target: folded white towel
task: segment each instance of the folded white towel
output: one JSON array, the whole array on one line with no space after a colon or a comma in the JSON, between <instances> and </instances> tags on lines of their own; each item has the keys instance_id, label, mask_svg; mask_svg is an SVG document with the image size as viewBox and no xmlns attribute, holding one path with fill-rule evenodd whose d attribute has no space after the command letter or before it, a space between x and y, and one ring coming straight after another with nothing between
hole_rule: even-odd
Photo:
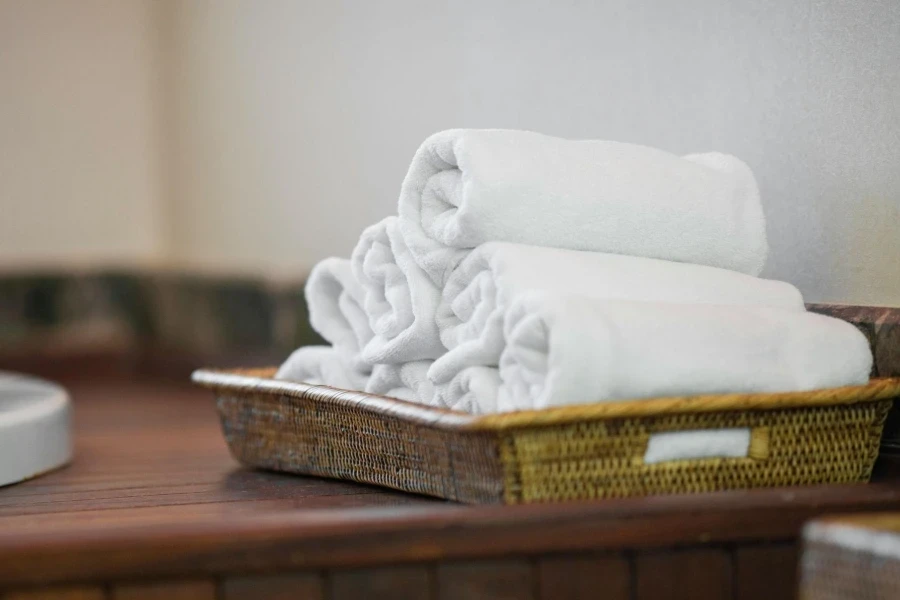
<instances>
[{"instance_id":1,"label":"folded white towel","mask_svg":"<svg viewBox=\"0 0 900 600\"><path fill-rule=\"evenodd\" d=\"M399 231L396 217L389 217L363 231L351 259L353 272L365 292L364 306L374 335L362 350L362 357L366 362L396 364L439 357L446 350L440 342L434 318L435 311L440 298L440 291L416 263L410 254Z\"/></svg>"},{"instance_id":2,"label":"folded white towel","mask_svg":"<svg viewBox=\"0 0 900 600\"><path fill-rule=\"evenodd\" d=\"M478 247L458 266L447 282L436 316L442 342L451 350L433 364L429 375L435 383L445 383L465 367L475 365L496 366L504 345L503 318L509 304L518 296L530 290L541 290L606 299L684 303L773 306L800 311L804 310L802 295L794 286L783 282L762 279L728 270L705 266L610 254L557 249L498 242L491 242Z\"/></svg>"},{"instance_id":3,"label":"folded white towel","mask_svg":"<svg viewBox=\"0 0 900 600\"><path fill-rule=\"evenodd\" d=\"M350 260L332 257L324 260L315 265L310 274L305 287L305 296L309 311L310 326L337 350L343 356L343 360L353 369L364 373L371 372L371 364L362 359L360 355L362 349L374 336L364 309L364 290L352 273Z\"/></svg>"},{"instance_id":4,"label":"folded white towel","mask_svg":"<svg viewBox=\"0 0 900 600\"><path fill-rule=\"evenodd\" d=\"M403 235L415 259L436 283L441 286L469 249L494 240L664 259L726 268L755 275L761 271L768 253L764 219L756 183L748 166L735 157L718 153L678 156L657 149L619 142L566 140L524 131L496 130L449 130L430 136L416 152L401 189L399 213Z\"/></svg>"},{"instance_id":5,"label":"folded white towel","mask_svg":"<svg viewBox=\"0 0 900 600\"><path fill-rule=\"evenodd\" d=\"M428 359L401 364L382 364L376 365L366 387L366 392L379 395L391 397L427 405L436 405L437 401L434 386L426 377L426 373L432 362Z\"/></svg>"},{"instance_id":6,"label":"folded white towel","mask_svg":"<svg viewBox=\"0 0 900 600\"><path fill-rule=\"evenodd\" d=\"M840 320L816 314L765 307L673 304L605 301L581 297L531 293L516 300L506 315L505 330L507 344L500 361L501 388L498 400L498 410L540 409L554 406L639 398L705 394L797 391L867 383L873 359L866 338L853 326Z\"/></svg>"},{"instance_id":7,"label":"folded white towel","mask_svg":"<svg viewBox=\"0 0 900 600\"><path fill-rule=\"evenodd\" d=\"M331 346L305 346L294 351L278 370L274 379L288 380L303 382L315 385L324 385L345 390L360 391L365 390L369 375L351 367L346 360L346 355Z\"/></svg>"},{"instance_id":8,"label":"folded white towel","mask_svg":"<svg viewBox=\"0 0 900 600\"><path fill-rule=\"evenodd\" d=\"M475 414L487 414L497 412L497 401L500 382L499 372L497 368L483 367L470 367L461 371L449 382L435 387L438 397L439 404L448 409Z\"/></svg>"}]
</instances>

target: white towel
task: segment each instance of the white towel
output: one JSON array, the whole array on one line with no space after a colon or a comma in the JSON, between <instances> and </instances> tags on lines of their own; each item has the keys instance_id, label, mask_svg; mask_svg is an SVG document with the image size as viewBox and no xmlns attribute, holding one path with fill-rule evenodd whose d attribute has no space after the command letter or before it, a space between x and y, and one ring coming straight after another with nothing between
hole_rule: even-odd
<instances>
[{"instance_id":1,"label":"white towel","mask_svg":"<svg viewBox=\"0 0 900 600\"><path fill-rule=\"evenodd\" d=\"M352 273L350 260L332 257L324 260L315 265L310 274L305 287L305 296L309 311L310 326L343 355L343 359L350 367L363 373L371 372L371 364L362 359L360 355L361 349L374 337L364 309L364 290Z\"/></svg>"},{"instance_id":2,"label":"white towel","mask_svg":"<svg viewBox=\"0 0 900 600\"><path fill-rule=\"evenodd\" d=\"M440 298L440 291L414 261L399 232L396 217L389 217L363 231L351 259L353 272L365 292L365 309L374 335L363 349L362 356L366 362L396 364L439 357L446 350L440 342L434 318L435 311Z\"/></svg>"},{"instance_id":3,"label":"white towel","mask_svg":"<svg viewBox=\"0 0 900 600\"><path fill-rule=\"evenodd\" d=\"M345 354L330 346L305 346L294 351L278 370L274 379L288 380L303 382L315 385L325 385L336 388L354 391L364 391L368 380L369 376L352 367L347 363Z\"/></svg>"},{"instance_id":4,"label":"white towel","mask_svg":"<svg viewBox=\"0 0 900 600\"><path fill-rule=\"evenodd\" d=\"M802 295L795 287L787 283L757 278L728 270L705 266L618 255L492 242L478 247L458 266L446 284L436 317L442 341L450 350L433 365L428 376L436 383L445 383L465 367L475 365L497 366L503 346L503 315L514 298L532 289L588 296L592 298L682 303L754 305L780 307L800 311L804 310Z\"/></svg>"},{"instance_id":5,"label":"white towel","mask_svg":"<svg viewBox=\"0 0 900 600\"><path fill-rule=\"evenodd\" d=\"M765 307L698 305L605 301L573 296L527 293L513 303L505 319L506 346L500 361L501 387L497 409L505 411L638 398L711 394L797 391L867 383L873 359L866 338L853 326L840 320L816 314Z\"/></svg>"},{"instance_id":6,"label":"white towel","mask_svg":"<svg viewBox=\"0 0 900 600\"><path fill-rule=\"evenodd\" d=\"M501 383L498 368L482 367L470 367L461 371L449 382L435 387L440 405L448 409L465 412L472 414L487 414L497 412L498 389Z\"/></svg>"},{"instance_id":7,"label":"white towel","mask_svg":"<svg viewBox=\"0 0 900 600\"><path fill-rule=\"evenodd\" d=\"M720 267L756 275L762 270L768 253L764 218L756 182L748 166L735 157L718 153L678 156L657 149L619 142L566 140L530 132L503 130L449 130L430 136L417 151L402 185L398 207L403 235L417 263L441 286L469 249L494 240L655 258Z\"/></svg>"},{"instance_id":8,"label":"white towel","mask_svg":"<svg viewBox=\"0 0 900 600\"><path fill-rule=\"evenodd\" d=\"M366 387L366 392L379 395L391 397L427 405L437 405L437 401L434 387L426 376L427 370L433 361L427 360L398 364L380 364L375 366L371 377Z\"/></svg>"}]
</instances>

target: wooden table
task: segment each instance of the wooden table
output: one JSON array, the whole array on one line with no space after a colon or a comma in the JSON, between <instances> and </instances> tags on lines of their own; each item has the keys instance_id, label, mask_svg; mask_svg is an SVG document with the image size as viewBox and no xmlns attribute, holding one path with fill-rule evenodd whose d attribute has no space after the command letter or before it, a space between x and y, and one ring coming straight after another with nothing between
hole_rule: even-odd
<instances>
[{"instance_id":1,"label":"wooden table","mask_svg":"<svg viewBox=\"0 0 900 600\"><path fill-rule=\"evenodd\" d=\"M0 588L7 598L311 598L552 599L580 598L629 599L785 599L794 597L797 541L803 523L824 513L880 510L900 506L900 484L786 489L559 505L508 507L471 507L354 484L244 470L229 456L218 427L211 393L179 384L85 381L68 383L75 401L76 459L72 466L29 482L0 489Z\"/></svg>"}]
</instances>

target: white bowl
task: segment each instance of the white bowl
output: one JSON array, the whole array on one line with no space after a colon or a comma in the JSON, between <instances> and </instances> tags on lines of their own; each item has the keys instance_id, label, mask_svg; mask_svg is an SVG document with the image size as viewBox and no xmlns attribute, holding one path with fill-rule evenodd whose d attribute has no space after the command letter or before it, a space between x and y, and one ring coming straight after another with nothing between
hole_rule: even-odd
<instances>
[{"instance_id":1,"label":"white bowl","mask_svg":"<svg viewBox=\"0 0 900 600\"><path fill-rule=\"evenodd\" d=\"M5 485L32 478L62 466L69 462L72 456L71 413L70 401L67 392L58 385L32 377L0 371L0 485Z\"/></svg>"}]
</instances>

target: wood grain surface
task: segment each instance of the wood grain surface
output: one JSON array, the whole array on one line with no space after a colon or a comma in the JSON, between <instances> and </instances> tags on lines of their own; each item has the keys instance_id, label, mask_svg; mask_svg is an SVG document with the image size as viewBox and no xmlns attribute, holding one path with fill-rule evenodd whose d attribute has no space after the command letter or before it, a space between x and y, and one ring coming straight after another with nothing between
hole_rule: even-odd
<instances>
[{"instance_id":1,"label":"wood grain surface","mask_svg":"<svg viewBox=\"0 0 900 600\"><path fill-rule=\"evenodd\" d=\"M152 583L128 584L116 585L111 588L111 600L216 600L216 589L215 582L211 580L190 580L188 581L179 581Z\"/></svg>"},{"instance_id":2,"label":"wood grain surface","mask_svg":"<svg viewBox=\"0 0 900 600\"><path fill-rule=\"evenodd\" d=\"M437 571L437 580L438 600L537 600L533 570L530 562L524 559L502 559L471 562L452 563L440 566Z\"/></svg>"},{"instance_id":3,"label":"wood grain surface","mask_svg":"<svg viewBox=\"0 0 900 600\"><path fill-rule=\"evenodd\" d=\"M105 589L101 586L89 585L80 585L76 586L56 586L36 589L15 591L2 595L3 600L105 600L107 596Z\"/></svg>"},{"instance_id":4,"label":"wood grain surface","mask_svg":"<svg viewBox=\"0 0 900 600\"><path fill-rule=\"evenodd\" d=\"M408 565L404 566L339 570L329 576L329 598L333 600L354 600L360 598L375 600L413 600L429 597L434 584L431 571L427 565Z\"/></svg>"},{"instance_id":5,"label":"wood grain surface","mask_svg":"<svg viewBox=\"0 0 900 600\"><path fill-rule=\"evenodd\" d=\"M671 552L652 552L639 555L636 560L636 600L730 600L733 596L733 580L731 558L726 550L715 548L704 548Z\"/></svg>"},{"instance_id":6,"label":"wood grain surface","mask_svg":"<svg viewBox=\"0 0 900 600\"><path fill-rule=\"evenodd\" d=\"M630 563L627 557L610 554L593 555L589 554L562 555L545 558L539 561L537 574L539 582L539 598L552 598L558 600L577 600L583 598L601 598L605 600L630 600L631 596L632 575Z\"/></svg>"},{"instance_id":7,"label":"wood grain surface","mask_svg":"<svg viewBox=\"0 0 900 600\"><path fill-rule=\"evenodd\" d=\"M800 556L798 544L790 543L750 545L736 549L734 556L734 567L736 600L749 600L759 598L770 600L793 600L797 597L799 560Z\"/></svg>"},{"instance_id":8,"label":"wood grain surface","mask_svg":"<svg viewBox=\"0 0 900 600\"><path fill-rule=\"evenodd\" d=\"M29 590L36 586L104 583L108 597L154 593L153 580L166 579L179 585L218 585L218 597L242 597L252 582L289 573L310 581L311 597L344 594L369 580L373 586L422 585L426 576L446 598L466 591L455 584L443 593L438 583L452 581L452 573L469 572L472 589L516 589L531 597L580 597L574 582L565 596L566 573L589 572L592 560L612 578L625 578L625 570L646 568L648 557L675 547L692 547L701 554L676 559L712 563L741 578L740 545L795 541L804 522L814 516L838 512L890 509L900 503L900 487L897 483L756 491L523 507L470 507L349 483L244 470L227 453L209 392L181 385L117 381L71 383L75 406L76 456L73 466L25 483L0 489L0 588ZM575 566L555 565L550 559L579 554ZM661 572L679 576L676 569L659 557ZM373 567L403 568L389 573L364 570ZM267 584L273 591L286 582L269 579ZM726 544L728 561L716 554ZM503 565L488 572L478 564ZM527 583L508 583L521 576ZM543 595L557 589L558 596Z\"/></svg>"},{"instance_id":9,"label":"wood grain surface","mask_svg":"<svg viewBox=\"0 0 900 600\"><path fill-rule=\"evenodd\" d=\"M290 573L288 574L244 576L233 577L225 579L221 587L220 600L252 600L256 599L275 600L324 600L325 596L323 577L317 573Z\"/></svg>"}]
</instances>

